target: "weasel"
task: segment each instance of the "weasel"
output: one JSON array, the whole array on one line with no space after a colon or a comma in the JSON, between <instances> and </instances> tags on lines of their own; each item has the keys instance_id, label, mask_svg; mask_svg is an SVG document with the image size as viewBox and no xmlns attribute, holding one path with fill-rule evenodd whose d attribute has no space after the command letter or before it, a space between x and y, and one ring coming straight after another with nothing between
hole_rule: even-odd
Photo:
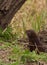
<instances>
[{"instance_id":1,"label":"weasel","mask_svg":"<svg viewBox=\"0 0 47 65\"><path fill-rule=\"evenodd\" d=\"M44 49L42 44L41 43L37 33L33 30L26 30L26 32L29 42L29 46L28 44L29 49L31 52L36 49L38 54L39 54L40 51L43 52L46 50Z\"/></svg>"}]
</instances>

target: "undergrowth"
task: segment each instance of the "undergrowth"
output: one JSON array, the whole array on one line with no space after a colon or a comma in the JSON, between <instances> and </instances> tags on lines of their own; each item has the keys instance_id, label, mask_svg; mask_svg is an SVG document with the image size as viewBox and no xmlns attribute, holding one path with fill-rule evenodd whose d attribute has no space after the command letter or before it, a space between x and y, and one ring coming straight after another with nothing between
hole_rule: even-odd
<instances>
[{"instance_id":1,"label":"undergrowth","mask_svg":"<svg viewBox=\"0 0 47 65\"><path fill-rule=\"evenodd\" d=\"M0 59L0 65L23 65L29 61L29 62L33 62L42 61L47 62L47 53L43 53L43 52L39 54L41 55L36 54L36 52L35 51L31 52L27 49L24 49L24 47L20 45L16 44L16 45L11 44L13 43L4 42L0 41L1 42L5 45L4 46L0 46L0 49L6 49L10 47L11 49L12 47L11 53L8 55L9 63L7 62L5 62Z\"/></svg>"},{"instance_id":2,"label":"undergrowth","mask_svg":"<svg viewBox=\"0 0 47 65\"><path fill-rule=\"evenodd\" d=\"M15 32L15 34L12 33L12 29L9 25L7 28L3 30L4 29L0 28L0 40L8 42L12 42L16 40L17 40L18 36Z\"/></svg>"}]
</instances>

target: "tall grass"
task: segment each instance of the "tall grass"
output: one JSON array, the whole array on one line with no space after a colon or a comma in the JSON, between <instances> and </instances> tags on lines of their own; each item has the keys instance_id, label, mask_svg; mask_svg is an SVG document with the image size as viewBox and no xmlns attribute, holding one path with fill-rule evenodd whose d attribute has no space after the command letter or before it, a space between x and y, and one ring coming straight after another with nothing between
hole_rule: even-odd
<instances>
[{"instance_id":1,"label":"tall grass","mask_svg":"<svg viewBox=\"0 0 47 65\"><path fill-rule=\"evenodd\" d=\"M7 42L11 42L15 40L17 40L17 34L15 33L14 35L12 32L13 29L9 26L4 30L0 27L0 40L7 41Z\"/></svg>"},{"instance_id":2,"label":"tall grass","mask_svg":"<svg viewBox=\"0 0 47 65\"><path fill-rule=\"evenodd\" d=\"M43 11L38 15L37 14L35 15L36 19L35 20L33 16L32 21L31 25L34 30L38 32L41 30L44 30L45 29L45 25L46 13L47 12Z\"/></svg>"}]
</instances>

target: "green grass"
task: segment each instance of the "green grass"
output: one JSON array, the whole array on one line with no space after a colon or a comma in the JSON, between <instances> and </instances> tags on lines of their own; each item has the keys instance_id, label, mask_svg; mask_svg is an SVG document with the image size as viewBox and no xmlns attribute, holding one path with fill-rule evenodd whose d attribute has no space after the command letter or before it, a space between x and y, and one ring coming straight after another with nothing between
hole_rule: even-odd
<instances>
[{"instance_id":1,"label":"green grass","mask_svg":"<svg viewBox=\"0 0 47 65\"><path fill-rule=\"evenodd\" d=\"M0 65L22 65L23 64L24 65L27 62L28 59L31 63L32 61L38 61L39 60L47 62L47 53L42 53L39 55L35 53L35 51L31 52L28 49L24 49L24 47L20 45L17 44L16 45L12 45L12 43L8 43L8 42L2 42L4 44L4 46L0 46L0 49L6 49L10 47L12 48L12 50L10 49L11 50L11 53L8 56L9 59L13 60L13 61L10 62L8 63L3 61L2 59L0 60ZM14 60L15 60L15 61Z\"/></svg>"},{"instance_id":2,"label":"green grass","mask_svg":"<svg viewBox=\"0 0 47 65\"><path fill-rule=\"evenodd\" d=\"M35 14L35 16L32 17L31 15L31 18L32 18L32 22L31 22L31 25L33 29L37 32L38 32L45 29L45 20L46 20L46 16L47 15L45 10L42 10L42 12L39 15L38 14ZM36 17L36 18L35 17ZM35 19L34 19L35 18Z\"/></svg>"}]
</instances>

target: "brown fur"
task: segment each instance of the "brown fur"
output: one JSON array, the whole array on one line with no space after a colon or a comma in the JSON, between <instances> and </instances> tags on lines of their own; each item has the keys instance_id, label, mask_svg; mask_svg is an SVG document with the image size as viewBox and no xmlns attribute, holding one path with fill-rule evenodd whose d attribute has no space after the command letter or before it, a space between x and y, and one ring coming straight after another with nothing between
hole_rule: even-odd
<instances>
[{"instance_id":1,"label":"brown fur","mask_svg":"<svg viewBox=\"0 0 47 65\"><path fill-rule=\"evenodd\" d=\"M35 50L37 47L37 53L39 53L39 51L44 52L46 50L42 47L44 46L40 43L40 40L38 36L34 30L26 30L27 35L29 40L29 45L28 46L30 50L31 51Z\"/></svg>"}]
</instances>

